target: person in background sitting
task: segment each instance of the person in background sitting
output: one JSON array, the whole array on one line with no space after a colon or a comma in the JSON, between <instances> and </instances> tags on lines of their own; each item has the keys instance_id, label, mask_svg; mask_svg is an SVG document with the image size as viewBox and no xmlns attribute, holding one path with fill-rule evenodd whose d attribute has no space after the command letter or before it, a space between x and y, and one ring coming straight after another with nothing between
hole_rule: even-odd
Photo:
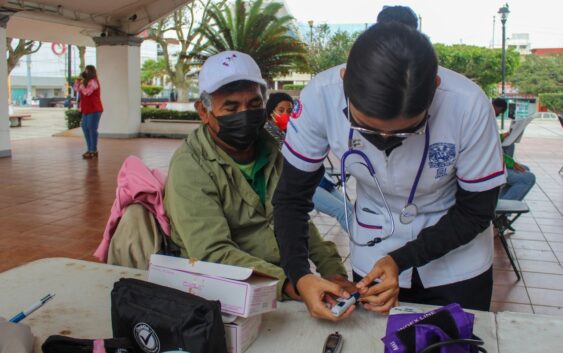
<instances>
[{"instance_id":1,"label":"person in background sitting","mask_svg":"<svg viewBox=\"0 0 563 353\"><path fill-rule=\"evenodd\" d=\"M266 107L266 112L268 119L266 123L265 128L278 143L281 149L285 137L285 133L293 110L294 104L293 98L287 94L282 92L270 94ZM325 174L315 192L312 199L314 206L317 211L330 216L336 218L343 230L348 231L345 218L344 195L336 188L336 184L331 181L329 176ZM352 212L351 203L348 203L348 216L351 220Z\"/></svg>"}]
</instances>

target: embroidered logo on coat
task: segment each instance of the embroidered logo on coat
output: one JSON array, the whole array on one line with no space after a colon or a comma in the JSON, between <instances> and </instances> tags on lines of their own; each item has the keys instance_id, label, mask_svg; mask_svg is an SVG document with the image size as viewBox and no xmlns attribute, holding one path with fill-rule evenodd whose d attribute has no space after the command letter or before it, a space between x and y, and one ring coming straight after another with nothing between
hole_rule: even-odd
<instances>
[{"instance_id":1,"label":"embroidered logo on coat","mask_svg":"<svg viewBox=\"0 0 563 353\"><path fill-rule=\"evenodd\" d=\"M293 109L291 113L291 117L295 119L299 118L302 112L303 108L303 106L300 100L299 99L295 99Z\"/></svg>"},{"instance_id":2,"label":"embroidered logo on coat","mask_svg":"<svg viewBox=\"0 0 563 353\"><path fill-rule=\"evenodd\" d=\"M456 158L456 148L454 144L448 143L436 143L429 146L429 164L430 168L437 168L437 173L435 178L437 179L447 175L447 167L453 165Z\"/></svg>"}]
</instances>

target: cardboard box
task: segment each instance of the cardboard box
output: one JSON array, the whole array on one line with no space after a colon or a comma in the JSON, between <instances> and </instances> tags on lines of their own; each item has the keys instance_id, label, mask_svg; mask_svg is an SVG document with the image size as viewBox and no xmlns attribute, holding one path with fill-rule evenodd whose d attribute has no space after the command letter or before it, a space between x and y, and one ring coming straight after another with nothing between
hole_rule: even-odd
<instances>
[{"instance_id":1,"label":"cardboard box","mask_svg":"<svg viewBox=\"0 0 563 353\"><path fill-rule=\"evenodd\" d=\"M226 323L224 324L226 337L227 349L228 353L244 353L248 348L256 339L259 333L262 320L262 315L256 315L249 318L236 318L235 322Z\"/></svg>"},{"instance_id":2,"label":"cardboard box","mask_svg":"<svg viewBox=\"0 0 563 353\"><path fill-rule=\"evenodd\" d=\"M275 310L277 305L276 296L276 285L278 280L256 272L251 269L188 259L153 254L151 258L149 269L148 281L188 292L210 300L217 300L221 302L222 312L229 314L246 318L252 316Z\"/></svg>"}]
</instances>

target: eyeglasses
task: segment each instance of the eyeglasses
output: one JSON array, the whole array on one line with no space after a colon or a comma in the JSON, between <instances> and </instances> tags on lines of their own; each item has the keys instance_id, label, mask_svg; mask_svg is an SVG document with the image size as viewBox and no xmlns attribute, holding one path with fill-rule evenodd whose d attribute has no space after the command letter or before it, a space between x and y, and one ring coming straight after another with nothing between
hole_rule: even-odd
<instances>
[{"instance_id":1,"label":"eyeglasses","mask_svg":"<svg viewBox=\"0 0 563 353\"><path fill-rule=\"evenodd\" d=\"M383 132L370 129L362 127L355 125L356 121L351 119L351 112L349 100L348 100L347 116L350 123L352 129L361 133L373 135L378 135L384 137L393 137L406 138L412 136L421 135L425 133L428 119L429 115L427 111L423 120L415 127L415 131L403 132Z\"/></svg>"}]
</instances>

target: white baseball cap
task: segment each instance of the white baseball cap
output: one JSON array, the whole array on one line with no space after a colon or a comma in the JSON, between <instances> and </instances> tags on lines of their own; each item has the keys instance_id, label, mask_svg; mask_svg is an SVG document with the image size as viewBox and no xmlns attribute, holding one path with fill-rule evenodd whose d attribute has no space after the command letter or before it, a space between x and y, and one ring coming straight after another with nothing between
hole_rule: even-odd
<instances>
[{"instance_id":1,"label":"white baseball cap","mask_svg":"<svg viewBox=\"0 0 563 353\"><path fill-rule=\"evenodd\" d=\"M229 83L241 80L246 80L254 82L264 86L268 86L266 82L262 77L260 69L252 57L244 53L236 51L224 51L208 58L203 65L199 74L199 91L201 95L204 92L213 93L221 87Z\"/></svg>"}]
</instances>

